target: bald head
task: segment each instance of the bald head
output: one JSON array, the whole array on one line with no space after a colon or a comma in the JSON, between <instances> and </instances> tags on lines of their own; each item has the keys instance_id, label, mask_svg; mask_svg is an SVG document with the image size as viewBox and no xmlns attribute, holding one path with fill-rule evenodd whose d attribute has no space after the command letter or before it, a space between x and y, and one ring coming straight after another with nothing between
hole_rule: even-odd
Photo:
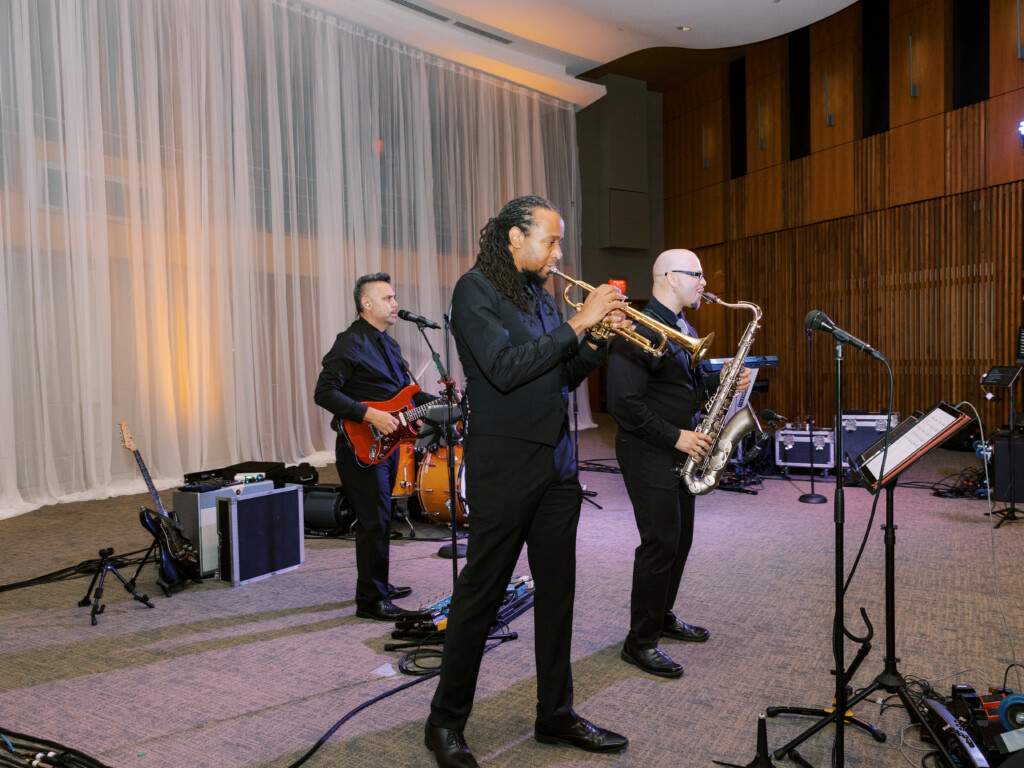
<instances>
[{"instance_id":1,"label":"bald head","mask_svg":"<svg viewBox=\"0 0 1024 768\"><path fill-rule=\"evenodd\" d=\"M652 295L668 308L677 313L686 308L695 309L699 307L701 295L706 284L699 258L694 252L686 249L670 249L661 253L654 262Z\"/></svg>"},{"instance_id":2,"label":"bald head","mask_svg":"<svg viewBox=\"0 0 1024 768\"><path fill-rule=\"evenodd\" d=\"M668 279L666 274L674 270L701 271L699 259L694 252L686 249L671 249L663 252L656 259L653 268L653 276L655 286L660 281L664 282Z\"/></svg>"}]
</instances>

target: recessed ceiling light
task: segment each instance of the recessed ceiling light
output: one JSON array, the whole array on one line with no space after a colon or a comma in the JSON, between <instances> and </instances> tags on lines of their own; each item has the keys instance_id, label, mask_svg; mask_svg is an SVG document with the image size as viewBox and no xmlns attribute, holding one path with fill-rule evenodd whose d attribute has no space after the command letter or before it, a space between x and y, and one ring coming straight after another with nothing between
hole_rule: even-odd
<instances>
[{"instance_id":1,"label":"recessed ceiling light","mask_svg":"<svg viewBox=\"0 0 1024 768\"><path fill-rule=\"evenodd\" d=\"M677 30L682 31L692 31L692 27L688 26L679 26L678 28L677 26Z\"/></svg>"}]
</instances>

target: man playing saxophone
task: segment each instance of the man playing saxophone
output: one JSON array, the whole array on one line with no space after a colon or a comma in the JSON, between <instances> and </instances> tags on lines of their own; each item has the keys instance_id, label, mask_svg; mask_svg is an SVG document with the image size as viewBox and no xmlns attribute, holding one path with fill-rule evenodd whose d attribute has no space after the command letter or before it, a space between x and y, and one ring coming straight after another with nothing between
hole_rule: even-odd
<instances>
[{"instance_id":1,"label":"man playing saxophone","mask_svg":"<svg viewBox=\"0 0 1024 768\"><path fill-rule=\"evenodd\" d=\"M620 427L616 436L616 455L633 509L641 541L635 552L631 594L630 628L621 652L622 659L653 675L678 679L684 670L657 646L662 636L688 642L705 642L709 636L709 630L680 621L672 611L693 536L695 500L674 467L689 455L701 460L712 447L712 438L693 430L701 403L713 396L722 374L705 375L699 367L692 367L690 350L674 342L660 358L646 353L636 345L615 337L610 345L607 384L608 408ZM706 284L698 255L686 249L671 249L660 254L654 263L652 297L643 313L692 337L697 335L683 315L684 309L698 310ZM745 368L738 382L739 392L748 388L750 371ZM638 327L637 332L653 334L648 328Z\"/></svg>"}]
</instances>

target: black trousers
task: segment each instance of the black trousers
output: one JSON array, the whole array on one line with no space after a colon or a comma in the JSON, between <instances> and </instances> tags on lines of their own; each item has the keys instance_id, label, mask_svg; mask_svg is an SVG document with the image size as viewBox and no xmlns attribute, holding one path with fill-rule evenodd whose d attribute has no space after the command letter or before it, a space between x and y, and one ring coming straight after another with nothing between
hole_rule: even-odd
<instances>
[{"instance_id":1,"label":"black trousers","mask_svg":"<svg viewBox=\"0 0 1024 768\"><path fill-rule=\"evenodd\" d=\"M676 475L674 468L677 458L671 453L653 448L645 442L620 431L616 437L616 454L634 513L641 542L635 551L631 596L630 630L627 639L634 648L645 649L656 647L664 625L666 614L672 610L693 538L695 499L685 488L681 478Z\"/></svg>"},{"instance_id":2,"label":"black trousers","mask_svg":"<svg viewBox=\"0 0 1024 768\"><path fill-rule=\"evenodd\" d=\"M556 727L573 722L570 655L575 584L576 535L582 497L568 436L564 435L555 448L525 441L472 435L465 442L464 461L469 530L466 563L455 585L445 638L440 679L431 706L430 722L437 727L463 730L471 710L486 640L525 542L527 547L530 571L536 586L533 612L536 638L537 720Z\"/></svg>"},{"instance_id":3,"label":"black trousers","mask_svg":"<svg viewBox=\"0 0 1024 768\"><path fill-rule=\"evenodd\" d=\"M369 467L360 467L347 444L340 437L336 445L336 458L339 477L350 506L356 516L357 523L355 532L357 573L356 604L360 607L367 607L387 596L389 577L389 553L391 508L391 497L399 456L397 451L385 461Z\"/></svg>"}]
</instances>

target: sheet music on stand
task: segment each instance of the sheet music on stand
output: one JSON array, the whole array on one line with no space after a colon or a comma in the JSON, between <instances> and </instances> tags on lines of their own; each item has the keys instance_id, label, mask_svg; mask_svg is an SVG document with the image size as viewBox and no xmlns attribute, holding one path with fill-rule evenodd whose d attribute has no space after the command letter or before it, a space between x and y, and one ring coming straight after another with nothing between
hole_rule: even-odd
<instances>
[{"instance_id":1,"label":"sheet music on stand","mask_svg":"<svg viewBox=\"0 0 1024 768\"><path fill-rule=\"evenodd\" d=\"M914 414L893 429L889 437L888 455L885 455L885 437L876 442L855 459L854 467L862 482L869 490L876 491L890 482L927 453L942 443L969 421L971 417L941 400L927 412ZM879 478L883 457L885 456L884 476Z\"/></svg>"},{"instance_id":2,"label":"sheet music on stand","mask_svg":"<svg viewBox=\"0 0 1024 768\"><path fill-rule=\"evenodd\" d=\"M986 373L981 382L982 387L1009 388L1013 387L1021 370L1019 366L994 366Z\"/></svg>"}]
</instances>

